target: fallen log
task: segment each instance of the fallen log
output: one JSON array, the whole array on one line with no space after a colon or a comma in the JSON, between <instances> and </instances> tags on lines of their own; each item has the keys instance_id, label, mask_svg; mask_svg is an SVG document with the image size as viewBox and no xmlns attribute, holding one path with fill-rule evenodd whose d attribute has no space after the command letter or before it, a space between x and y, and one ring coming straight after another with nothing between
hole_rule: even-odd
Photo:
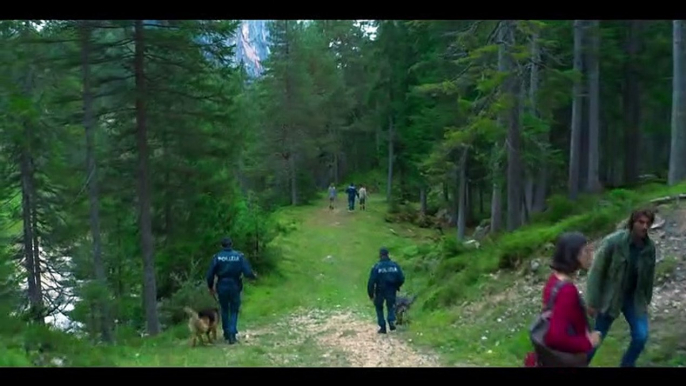
<instances>
[{"instance_id":1,"label":"fallen log","mask_svg":"<svg viewBox=\"0 0 686 386\"><path fill-rule=\"evenodd\" d=\"M668 196L654 199L649 202L652 204L658 205L666 203L670 201L677 201L682 199L686 199L686 193L682 194L680 194L672 196Z\"/></svg>"}]
</instances>

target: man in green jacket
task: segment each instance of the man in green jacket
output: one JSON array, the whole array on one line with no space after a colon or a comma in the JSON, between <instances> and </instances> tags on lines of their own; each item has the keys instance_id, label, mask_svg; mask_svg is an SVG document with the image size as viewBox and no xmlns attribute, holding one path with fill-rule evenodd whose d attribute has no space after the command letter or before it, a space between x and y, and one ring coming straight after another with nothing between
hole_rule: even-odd
<instances>
[{"instance_id":1,"label":"man in green jacket","mask_svg":"<svg viewBox=\"0 0 686 386\"><path fill-rule=\"evenodd\" d=\"M652 300L656 255L655 245L647 234L654 221L654 212L647 210L640 210L632 213L627 222L626 229L619 230L605 237L594 257L594 261L589 274L587 286L587 300L589 314L595 318L595 330L600 331L603 338L606 336L614 320L622 313L630 327L631 342L621 361L620 367L634 367L637 359L643 350L648 338L648 308ZM589 355L589 363L595 354L596 348Z\"/></svg>"}]
</instances>

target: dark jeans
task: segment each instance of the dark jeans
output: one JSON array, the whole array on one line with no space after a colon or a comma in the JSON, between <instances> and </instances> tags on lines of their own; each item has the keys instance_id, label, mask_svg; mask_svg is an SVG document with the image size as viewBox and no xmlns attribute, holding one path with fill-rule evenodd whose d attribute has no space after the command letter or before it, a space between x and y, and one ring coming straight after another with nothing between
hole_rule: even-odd
<instances>
[{"instance_id":1,"label":"dark jeans","mask_svg":"<svg viewBox=\"0 0 686 386\"><path fill-rule=\"evenodd\" d=\"M221 315L224 338L228 340L231 335L237 335L237 326L238 314L241 303L240 291L234 290L225 290L217 293L220 306L220 311Z\"/></svg>"},{"instance_id":2,"label":"dark jeans","mask_svg":"<svg viewBox=\"0 0 686 386\"><path fill-rule=\"evenodd\" d=\"M637 315L634 309L633 297L629 297L625 300L621 311L630 328L631 341L620 363L620 367L635 367L635 363L642 352L648 339L649 334L648 329L649 326L647 314ZM604 339L607 335L614 321L613 318L605 314L599 314L596 319L595 330L599 331ZM597 347L589 353L589 363L593 358L597 349Z\"/></svg>"},{"instance_id":3,"label":"dark jeans","mask_svg":"<svg viewBox=\"0 0 686 386\"><path fill-rule=\"evenodd\" d=\"M396 320L395 311L396 293L390 293L382 294L376 293L374 300L374 304L377 316L377 321L378 325L382 328L386 328L386 321L390 324L395 323ZM387 317L388 318L384 319L384 311L383 307L385 302L386 307L387 311Z\"/></svg>"},{"instance_id":4,"label":"dark jeans","mask_svg":"<svg viewBox=\"0 0 686 386\"><path fill-rule=\"evenodd\" d=\"M354 210L355 203L355 199L354 197L352 198L348 198L348 204L349 210Z\"/></svg>"}]
</instances>

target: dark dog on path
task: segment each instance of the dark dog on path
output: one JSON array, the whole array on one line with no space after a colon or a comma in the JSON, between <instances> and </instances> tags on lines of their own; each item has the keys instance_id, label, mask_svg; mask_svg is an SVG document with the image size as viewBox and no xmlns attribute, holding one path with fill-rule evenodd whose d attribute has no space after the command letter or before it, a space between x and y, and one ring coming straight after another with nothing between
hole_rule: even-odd
<instances>
[{"instance_id":1,"label":"dark dog on path","mask_svg":"<svg viewBox=\"0 0 686 386\"><path fill-rule=\"evenodd\" d=\"M406 319L405 315L416 298L416 295L411 297L401 296L397 296L395 304L396 322L399 325L406 324Z\"/></svg>"}]
</instances>

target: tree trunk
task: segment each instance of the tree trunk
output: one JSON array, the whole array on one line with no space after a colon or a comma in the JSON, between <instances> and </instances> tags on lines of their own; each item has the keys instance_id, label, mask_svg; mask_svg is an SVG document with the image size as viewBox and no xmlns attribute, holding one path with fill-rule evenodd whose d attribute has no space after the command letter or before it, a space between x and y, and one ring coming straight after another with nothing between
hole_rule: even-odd
<instances>
[{"instance_id":1,"label":"tree trunk","mask_svg":"<svg viewBox=\"0 0 686 386\"><path fill-rule=\"evenodd\" d=\"M493 183L492 190L491 206L490 231L493 233L500 231L502 227L502 199L501 188L497 182Z\"/></svg>"},{"instance_id":2,"label":"tree trunk","mask_svg":"<svg viewBox=\"0 0 686 386\"><path fill-rule=\"evenodd\" d=\"M686 58L686 45L684 41L684 20L673 20L673 87L672 110L670 159L668 178L668 184L674 185L686 180L686 101L684 97L686 90L686 83L684 61Z\"/></svg>"},{"instance_id":3,"label":"tree trunk","mask_svg":"<svg viewBox=\"0 0 686 386\"><path fill-rule=\"evenodd\" d=\"M457 170L457 175L459 182L458 190L457 221L457 238L458 242L464 240L466 229L465 231L466 219L466 205L467 177L467 173L466 169L467 165L467 158L468 150L466 147L462 152Z\"/></svg>"},{"instance_id":4,"label":"tree trunk","mask_svg":"<svg viewBox=\"0 0 686 386\"><path fill-rule=\"evenodd\" d=\"M582 83L580 79L574 82L573 93L573 101L571 127L570 152L568 186L570 199L574 200L577 198L579 190L580 170L580 164L582 132L581 122L582 116ZM573 68L578 74L582 74L583 68L584 20L574 20L574 53Z\"/></svg>"},{"instance_id":5,"label":"tree trunk","mask_svg":"<svg viewBox=\"0 0 686 386\"><path fill-rule=\"evenodd\" d=\"M484 208L483 191L483 187L481 183L479 183L478 191L479 209L479 214L481 215L485 212Z\"/></svg>"},{"instance_id":6,"label":"tree trunk","mask_svg":"<svg viewBox=\"0 0 686 386\"><path fill-rule=\"evenodd\" d=\"M298 200L297 177L297 173L295 155L296 154L290 153L288 160L288 166L290 186L291 204L292 206L298 205Z\"/></svg>"},{"instance_id":7,"label":"tree trunk","mask_svg":"<svg viewBox=\"0 0 686 386\"><path fill-rule=\"evenodd\" d=\"M501 187L497 177L501 174L501 164L499 154L499 147L503 145L497 142L491 151L492 169L491 173L493 181L492 186L490 231L494 233L498 232L502 226L502 198ZM503 72L508 71L505 56L505 45L500 43L498 53L498 71ZM500 20L497 33L500 41L503 42L506 27L505 21ZM497 116L498 126L504 127L504 120L502 115Z\"/></svg>"},{"instance_id":8,"label":"tree trunk","mask_svg":"<svg viewBox=\"0 0 686 386\"><path fill-rule=\"evenodd\" d=\"M339 180L340 173L339 168L339 155L337 150L333 158L333 176L332 180L336 186L337 185L338 185L340 181Z\"/></svg>"},{"instance_id":9,"label":"tree trunk","mask_svg":"<svg viewBox=\"0 0 686 386\"><path fill-rule=\"evenodd\" d=\"M100 228L99 205L99 187L95 149L95 124L93 106L93 93L91 87L90 57L91 53L91 24L87 21L81 21L82 43L82 69L83 91L83 122L86 140L87 182L88 186L90 210L90 222L93 252L94 275L96 282L107 295L107 279L102 254L102 244ZM113 342L111 319L109 309L109 298L99 298L96 303L98 311L101 338L103 342L109 343Z\"/></svg>"},{"instance_id":10,"label":"tree trunk","mask_svg":"<svg viewBox=\"0 0 686 386\"><path fill-rule=\"evenodd\" d=\"M393 170L394 158L394 129L393 118L389 116L388 146L388 167L387 186L386 199L389 203L391 201L392 193Z\"/></svg>"},{"instance_id":11,"label":"tree trunk","mask_svg":"<svg viewBox=\"0 0 686 386\"><path fill-rule=\"evenodd\" d=\"M534 180L530 178L526 180L524 188L522 218L522 223L525 223L529 221L533 210L533 204L535 192L535 185Z\"/></svg>"},{"instance_id":12,"label":"tree trunk","mask_svg":"<svg viewBox=\"0 0 686 386\"><path fill-rule=\"evenodd\" d=\"M36 195L33 159L31 152L31 143L33 139L32 129L28 121L23 121L24 141L20 155L20 175L22 202L23 239L25 266L27 273L27 285L31 320L40 324L44 324L45 311L40 271L40 259L35 259L39 255L35 242L36 238L34 226L36 222L34 217ZM30 65L26 72L23 84L24 95L28 98L32 93L33 71Z\"/></svg>"},{"instance_id":13,"label":"tree trunk","mask_svg":"<svg viewBox=\"0 0 686 386\"><path fill-rule=\"evenodd\" d=\"M157 293L155 272L152 228L151 205L151 195L149 183L149 149L147 133L146 89L144 67L145 46L143 20L136 20L134 27L134 39L135 43L134 62L136 96L135 100L137 135L138 167L138 187L139 227L143 260L143 304L145 310L148 334L152 336L157 335L160 331L159 319L157 309Z\"/></svg>"},{"instance_id":14,"label":"tree trunk","mask_svg":"<svg viewBox=\"0 0 686 386\"><path fill-rule=\"evenodd\" d=\"M586 183L586 191L590 193L598 193L602 188L599 179L599 128L600 114L599 110L600 86L599 62L600 38L600 24L599 20L589 21L591 29L589 39L589 45L590 51L588 57L588 79L589 101L588 150L588 163Z\"/></svg>"},{"instance_id":15,"label":"tree trunk","mask_svg":"<svg viewBox=\"0 0 686 386\"><path fill-rule=\"evenodd\" d=\"M31 319L41 324L44 323L42 292L38 283L40 269L36 265L34 250L34 233L32 217L32 211L34 195L33 196L32 171L30 164L30 156L27 149L23 149L20 162L22 205L23 235L23 240L25 267L27 272L28 288L28 295L30 307ZM25 136L30 138L28 128L25 128L27 135Z\"/></svg>"},{"instance_id":16,"label":"tree trunk","mask_svg":"<svg viewBox=\"0 0 686 386\"><path fill-rule=\"evenodd\" d=\"M625 146L624 155L624 183L631 185L637 183L639 175L640 111L639 67L637 62L638 58L639 44L639 34L640 20L630 20L628 23L628 33L626 45L626 56L624 80L625 80L623 96L624 118L624 142Z\"/></svg>"},{"instance_id":17,"label":"tree trunk","mask_svg":"<svg viewBox=\"0 0 686 386\"><path fill-rule=\"evenodd\" d=\"M33 261L34 275L37 294L40 294L41 300L41 306L43 306L43 298L42 277L43 271L42 267L43 263L41 259L41 250L39 240L38 215L37 209L35 180L33 177L34 173L31 173L33 198L31 201L31 220L33 251ZM43 310L43 316L47 316L47 310Z\"/></svg>"},{"instance_id":18,"label":"tree trunk","mask_svg":"<svg viewBox=\"0 0 686 386\"><path fill-rule=\"evenodd\" d=\"M539 83L539 69L541 58L540 48L538 43L539 37L537 32L532 37L531 49L532 63L529 86L529 97L531 112L533 116L538 117L538 109L537 98ZM534 189L531 207L532 212L542 212L545 208L545 203L547 192L547 179L548 174L547 169L543 164L538 169L536 180L533 189ZM550 134L546 133L538 140L548 144Z\"/></svg>"},{"instance_id":19,"label":"tree trunk","mask_svg":"<svg viewBox=\"0 0 686 386\"><path fill-rule=\"evenodd\" d=\"M507 171L507 227L508 231L513 231L521 225L522 186L521 143L520 123L519 114L519 98L520 80L515 73L515 64L511 51L515 43L514 32L514 20L503 21L503 41L506 46L501 46L504 52L505 71L509 72L503 90L506 96L512 100L512 105L509 109L507 119L508 124L507 137L507 158L508 162Z\"/></svg>"}]
</instances>

